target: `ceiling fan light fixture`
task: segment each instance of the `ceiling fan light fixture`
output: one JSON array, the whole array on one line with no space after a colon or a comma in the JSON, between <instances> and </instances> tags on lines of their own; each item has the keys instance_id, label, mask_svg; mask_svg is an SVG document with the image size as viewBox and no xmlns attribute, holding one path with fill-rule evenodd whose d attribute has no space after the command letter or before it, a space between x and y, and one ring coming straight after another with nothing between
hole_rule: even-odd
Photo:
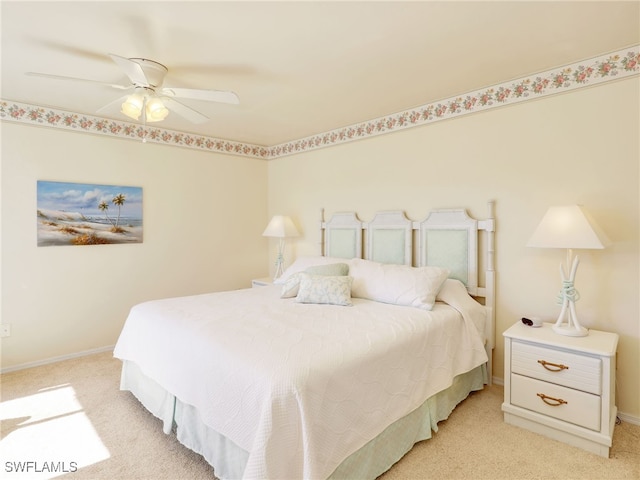
<instances>
[{"instance_id":1,"label":"ceiling fan light fixture","mask_svg":"<svg viewBox=\"0 0 640 480\"><path fill-rule=\"evenodd\" d=\"M135 120L138 120L142 112L143 107L144 103L144 96L139 93L134 93L129 96L121 106L121 112L127 116Z\"/></svg>"},{"instance_id":2,"label":"ceiling fan light fixture","mask_svg":"<svg viewBox=\"0 0 640 480\"><path fill-rule=\"evenodd\" d=\"M146 104L146 108L145 113L147 122L155 122L164 120L167 116L169 112L160 99L156 97L149 99Z\"/></svg>"},{"instance_id":3,"label":"ceiling fan light fixture","mask_svg":"<svg viewBox=\"0 0 640 480\"><path fill-rule=\"evenodd\" d=\"M138 57L128 58L113 54L108 54L130 81L129 85L115 84L82 78L68 77L43 73L28 72L27 75L40 76L61 80L81 81L104 85L121 90L129 90L133 87L133 93L113 101L98 110L98 112L107 111L111 112L119 103L121 107L121 113L138 122L142 116L143 124L162 121L169 115L169 110L164 103L167 103L173 112L194 124L200 124L210 120L207 116L188 106L172 99L179 98L233 104L239 104L239 98L234 92L228 91L195 89L181 87L163 88L163 82L168 71L167 67L155 61Z\"/></svg>"}]
</instances>

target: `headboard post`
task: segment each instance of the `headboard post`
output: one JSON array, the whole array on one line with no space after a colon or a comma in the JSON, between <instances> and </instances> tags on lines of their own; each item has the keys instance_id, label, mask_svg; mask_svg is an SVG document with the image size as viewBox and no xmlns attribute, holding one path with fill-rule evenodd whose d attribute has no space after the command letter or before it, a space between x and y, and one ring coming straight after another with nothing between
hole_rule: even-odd
<instances>
[{"instance_id":1,"label":"headboard post","mask_svg":"<svg viewBox=\"0 0 640 480\"><path fill-rule=\"evenodd\" d=\"M494 248L495 226L495 214L494 210L495 206L495 201L488 201L488 210L489 212L488 219L484 222L488 224L484 229L488 232L487 259L487 271L495 271L495 261L494 256L495 252Z\"/></svg>"},{"instance_id":2,"label":"headboard post","mask_svg":"<svg viewBox=\"0 0 640 480\"><path fill-rule=\"evenodd\" d=\"M495 203L493 200L488 202L488 218L479 222L479 229L486 231L486 255L485 260L486 264L485 269L485 306L490 320L486 326L485 335L487 339L486 349L489 361L487 367L490 384L492 381L492 366L493 364L492 353L495 346L495 308L496 304L495 291L496 287L495 270Z\"/></svg>"},{"instance_id":3,"label":"headboard post","mask_svg":"<svg viewBox=\"0 0 640 480\"><path fill-rule=\"evenodd\" d=\"M325 240L324 236L325 236L324 210L324 208L321 208L320 211L320 223L319 221L320 229L320 243L319 248L320 252L320 256L325 256L324 246Z\"/></svg>"}]
</instances>

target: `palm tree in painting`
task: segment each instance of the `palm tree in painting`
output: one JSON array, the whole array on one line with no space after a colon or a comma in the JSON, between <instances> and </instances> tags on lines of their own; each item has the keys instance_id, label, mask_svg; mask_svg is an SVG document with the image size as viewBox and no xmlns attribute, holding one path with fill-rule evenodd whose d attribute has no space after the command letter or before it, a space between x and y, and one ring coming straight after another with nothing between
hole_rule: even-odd
<instances>
[{"instance_id":1,"label":"palm tree in painting","mask_svg":"<svg viewBox=\"0 0 640 480\"><path fill-rule=\"evenodd\" d=\"M105 216L106 219L114 226L113 222L107 213L109 206L107 202L106 201L102 201L98 206L99 209L104 212Z\"/></svg>"},{"instance_id":2,"label":"palm tree in painting","mask_svg":"<svg viewBox=\"0 0 640 480\"><path fill-rule=\"evenodd\" d=\"M113 204L118 206L118 213L115 225L115 227L118 227L121 210L122 205L125 203L126 199L125 195L120 193L113 198L112 201Z\"/></svg>"}]
</instances>

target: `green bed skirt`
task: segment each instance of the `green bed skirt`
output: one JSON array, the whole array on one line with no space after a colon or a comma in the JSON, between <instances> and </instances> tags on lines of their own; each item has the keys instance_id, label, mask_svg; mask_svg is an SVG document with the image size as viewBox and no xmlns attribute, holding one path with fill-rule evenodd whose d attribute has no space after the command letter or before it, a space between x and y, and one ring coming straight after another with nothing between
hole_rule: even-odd
<instances>
[{"instance_id":1,"label":"green bed skirt","mask_svg":"<svg viewBox=\"0 0 640 480\"><path fill-rule=\"evenodd\" d=\"M376 437L344 460L330 476L330 480L347 479L375 479L403 457L417 442L431 438L433 432L437 431L437 423L448 418L455 407L473 391L481 390L487 382L486 366L482 365L467 373L455 377L451 387L432 396L417 409L389 426ZM196 408L183 403L142 373L135 363L124 361L121 379L121 389L131 391L150 412L164 422L163 431L167 434L174 430L179 441L188 448L203 456L213 466L216 477L221 480L241 479L249 456L247 452L225 437L203 423Z\"/></svg>"}]
</instances>

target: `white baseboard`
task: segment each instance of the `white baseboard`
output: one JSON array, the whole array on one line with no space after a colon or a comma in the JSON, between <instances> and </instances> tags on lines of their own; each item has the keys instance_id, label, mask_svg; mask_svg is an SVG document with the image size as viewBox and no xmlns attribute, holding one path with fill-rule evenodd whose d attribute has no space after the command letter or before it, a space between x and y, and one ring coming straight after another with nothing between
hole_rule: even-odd
<instances>
[{"instance_id":1,"label":"white baseboard","mask_svg":"<svg viewBox=\"0 0 640 480\"><path fill-rule=\"evenodd\" d=\"M623 413L619 411L617 415L620 420L634 425L640 425L640 418Z\"/></svg>"},{"instance_id":2,"label":"white baseboard","mask_svg":"<svg viewBox=\"0 0 640 480\"><path fill-rule=\"evenodd\" d=\"M2 374L25 369L44 365L81 357L114 350L115 345L107 346L66 355L45 359L38 361L21 364L5 368L0 369L0 374Z\"/></svg>"}]
</instances>

